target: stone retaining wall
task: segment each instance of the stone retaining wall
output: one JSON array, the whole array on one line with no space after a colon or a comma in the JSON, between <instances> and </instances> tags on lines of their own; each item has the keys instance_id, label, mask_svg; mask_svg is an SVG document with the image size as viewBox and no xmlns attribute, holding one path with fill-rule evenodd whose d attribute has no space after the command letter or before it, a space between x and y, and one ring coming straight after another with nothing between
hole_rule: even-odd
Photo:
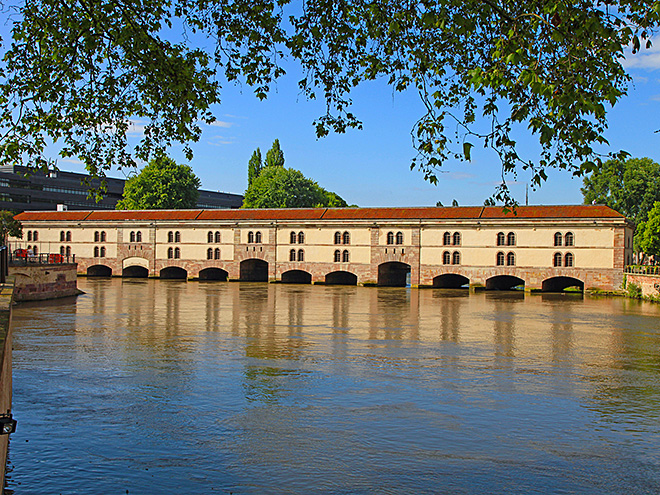
<instances>
[{"instance_id":1,"label":"stone retaining wall","mask_svg":"<svg viewBox=\"0 0 660 495\"><path fill-rule=\"evenodd\" d=\"M634 284L642 288L642 296L656 297L660 297L660 275L633 274L627 273L626 276L626 285Z\"/></svg>"},{"instance_id":2,"label":"stone retaining wall","mask_svg":"<svg viewBox=\"0 0 660 495\"><path fill-rule=\"evenodd\" d=\"M0 395L0 414L11 413L12 397L12 349L11 312L13 293L13 281L10 276L7 283L0 286ZM4 487L4 481L9 435L0 435L0 467L0 487Z\"/></svg>"},{"instance_id":3,"label":"stone retaining wall","mask_svg":"<svg viewBox=\"0 0 660 495\"><path fill-rule=\"evenodd\" d=\"M14 300L18 301L41 300L71 296L81 293L77 288L77 266L74 262L69 264L39 264L20 266L10 265L9 273L15 280Z\"/></svg>"}]
</instances>

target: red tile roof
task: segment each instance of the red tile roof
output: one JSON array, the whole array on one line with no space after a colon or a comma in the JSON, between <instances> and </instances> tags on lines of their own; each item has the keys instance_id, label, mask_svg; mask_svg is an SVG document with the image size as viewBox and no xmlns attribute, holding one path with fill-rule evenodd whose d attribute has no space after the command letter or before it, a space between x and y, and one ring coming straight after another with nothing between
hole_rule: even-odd
<instances>
[{"instance_id":1,"label":"red tile roof","mask_svg":"<svg viewBox=\"0 0 660 495\"><path fill-rule=\"evenodd\" d=\"M63 221L83 221L91 213L88 211L27 211L18 214L13 217L22 222L25 221L58 220Z\"/></svg>"},{"instance_id":2,"label":"red tile roof","mask_svg":"<svg viewBox=\"0 0 660 495\"><path fill-rule=\"evenodd\" d=\"M343 208L327 209L323 217L324 220L346 220L350 219L354 220L405 219L469 219L478 218L480 212L483 207L451 207L447 208L427 207L405 207L401 208L391 207L383 208Z\"/></svg>"},{"instance_id":3,"label":"red tile roof","mask_svg":"<svg viewBox=\"0 0 660 495\"><path fill-rule=\"evenodd\" d=\"M116 210L108 211L98 210L90 213L87 219L92 221L99 220L115 220L119 221L128 220L142 220L146 221L155 220L195 220L202 210Z\"/></svg>"},{"instance_id":4,"label":"red tile roof","mask_svg":"<svg viewBox=\"0 0 660 495\"><path fill-rule=\"evenodd\" d=\"M321 219L326 209L322 208L288 208L286 209L230 209L203 210L197 219L201 220L314 220Z\"/></svg>"},{"instance_id":5,"label":"red tile roof","mask_svg":"<svg viewBox=\"0 0 660 495\"><path fill-rule=\"evenodd\" d=\"M502 207L443 207L330 208L272 209L180 210L164 210L102 211L29 211L18 214L16 218L21 221L111 221L138 220L149 221L170 220L220 220L239 221L244 220L267 221L314 220L378 220L481 219L499 219L532 218L538 219L587 218L625 218L622 214L604 205L580 205L572 206L560 205L558 206L519 206L513 211L505 212Z\"/></svg>"},{"instance_id":6,"label":"red tile roof","mask_svg":"<svg viewBox=\"0 0 660 495\"><path fill-rule=\"evenodd\" d=\"M554 206L519 206L513 211L505 212L502 207L493 206L489 207L484 207L480 218L486 219L495 218L624 218L624 215L604 205L558 205Z\"/></svg>"}]
</instances>

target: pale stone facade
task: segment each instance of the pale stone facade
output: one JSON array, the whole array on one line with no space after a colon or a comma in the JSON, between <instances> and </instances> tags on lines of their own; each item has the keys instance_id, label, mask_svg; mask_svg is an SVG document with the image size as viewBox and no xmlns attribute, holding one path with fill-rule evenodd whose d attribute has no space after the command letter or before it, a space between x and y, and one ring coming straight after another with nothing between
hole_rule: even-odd
<instances>
[{"instance_id":1,"label":"pale stone facade","mask_svg":"<svg viewBox=\"0 0 660 495\"><path fill-rule=\"evenodd\" d=\"M90 275L147 276L170 278L231 279L309 283L330 283L404 285L421 286L452 287L465 285L501 288L523 285L528 289L555 290L569 285L615 289L620 287L624 268L632 258L632 225L621 215L605 206L548 206L520 207L508 213L497 207L434 208L370 208L275 210L212 210L81 212L25 212L17 216L30 236L11 240L13 249L29 247L37 251L75 255L79 273Z\"/></svg>"}]
</instances>

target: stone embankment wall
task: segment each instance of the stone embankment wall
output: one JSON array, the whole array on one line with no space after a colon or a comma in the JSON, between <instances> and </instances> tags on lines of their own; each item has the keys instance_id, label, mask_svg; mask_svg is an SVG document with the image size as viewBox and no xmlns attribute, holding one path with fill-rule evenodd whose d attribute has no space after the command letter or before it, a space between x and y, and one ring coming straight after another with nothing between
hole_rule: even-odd
<instances>
[{"instance_id":1,"label":"stone embankment wall","mask_svg":"<svg viewBox=\"0 0 660 495\"><path fill-rule=\"evenodd\" d=\"M10 276L7 283L0 285L0 394L0 414L11 413L12 395L12 342L11 319L11 312L14 284ZM9 435L0 435L0 473L0 487L4 487L5 468L6 464Z\"/></svg>"},{"instance_id":2,"label":"stone embankment wall","mask_svg":"<svg viewBox=\"0 0 660 495\"><path fill-rule=\"evenodd\" d=\"M77 265L73 263L63 264L41 264L18 266L9 266L9 274L15 278L14 301L42 300L71 296L81 293L77 288Z\"/></svg>"},{"instance_id":3,"label":"stone embankment wall","mask_svg":"<svg viewBox=\"0 0 660 495\"><path fill-rule=\"evenodd\" d=\"M626 285L634 284L640 287L642 291L642 296L656 298L660 297L660 274L656 275L626 273Z\"/></svg>"}]
</instances>

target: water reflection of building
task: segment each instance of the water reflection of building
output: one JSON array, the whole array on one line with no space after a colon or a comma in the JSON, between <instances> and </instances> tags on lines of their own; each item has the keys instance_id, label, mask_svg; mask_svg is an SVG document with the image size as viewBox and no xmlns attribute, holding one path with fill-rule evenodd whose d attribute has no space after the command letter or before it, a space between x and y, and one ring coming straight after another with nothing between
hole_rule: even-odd
<instances>
[{"instance_id":1,"label":"water reflection of building","mask_svg":"<svg viewBox=\"0 0 660 495\"><path fill-rule=\"evenodd\" d=\"M12 247L28 247L39 252L75 253L79 272L92 276L121 275L127 277L196 278L208 280L280 281L286 283L320 283L346 285L373 284L384 286L403 286L407 284L451 288L470 285L490 289L507 289L517 286L556 292L570 286L618 289L623 277L623 268L632 255L632 226L622 215L602 205L521 207L509 214L497 207L232 210L25 212L16 217L23 222L26 234L22 240L12 239Z\"/></svg>"}]
</instances>

